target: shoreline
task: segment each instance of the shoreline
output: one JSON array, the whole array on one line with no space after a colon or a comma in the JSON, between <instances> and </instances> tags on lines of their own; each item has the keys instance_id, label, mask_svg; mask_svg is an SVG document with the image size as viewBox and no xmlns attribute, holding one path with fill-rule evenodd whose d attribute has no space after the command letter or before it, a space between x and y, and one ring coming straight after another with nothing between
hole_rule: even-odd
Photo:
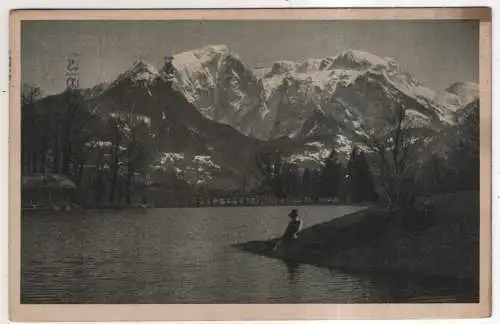
<instances>
[{"instance_id":1,"label":"shoreline","mask_svg":"<svg viewBox=\"0 0 500 324\"><path fill-rule=\"evenodd\" d=\"M369 204L335 204L321 203L315 204L310 203L306 204L262 204L256 205L252 204L244 205L246 204L234 205L194 206L149 206L145 207L141 206L109 206L83 207L73 208L69 210L66 210L62 208L58 210L52 207L30 208L21 208L21 212L48 212L50 211L59 213L79 211L103 211L138 210L167 209L187 209L216 208L227 208L248 207L252 207L256 208L261 207L309 207L320 206L343 207L353 206L360 207L371 208Z\"/></svg>"},{"instance_id":2,"label":"shoreline","mask_svg":"<svg viewBox=\"0 0 500 324\"><path fill-rule=\"evenodd\" d=\"M436 209L432 223L414 233L405 232L393 225L387 209L382 206L373 207L306 228L300 233L298 241L294 242L286 249L279 248L275 253L272 250L277 238L265 241L252 241L232 245L242 251L291 262L302 263L327 268L343 269L349 272L376 273L404 273L408 276L422 276L442 278L453 278L459 281L470 281L472 286L479 287L479 279L478 238L475 234L478 229L479 214L470 216L478 202L478 194L467 192L445 195L435 201Z\"/></svg>"}]
</instances>

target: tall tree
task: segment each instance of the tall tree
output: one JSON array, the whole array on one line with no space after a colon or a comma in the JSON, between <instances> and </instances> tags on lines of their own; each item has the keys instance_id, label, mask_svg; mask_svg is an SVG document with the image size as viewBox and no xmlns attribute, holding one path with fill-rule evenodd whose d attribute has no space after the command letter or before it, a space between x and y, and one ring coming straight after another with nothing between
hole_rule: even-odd
<instances>
[{"instance_id":1,"label":"tall tree","mask_svg":"<svg viewBox=\"0 0 500 324\"><path fill-rule=\"evenodd\" d=\"M85 161L84 148L87 142L96 136L99 129L98 124L100 120L96 108L89 108L85 106L83 97L79 91L69 89L63 94L64 102L63 110L60 113L60 122L61 168L61 173L74 178L78 178L78 169Z\"/></svg>"},{"instance_id":2,"label":"tall tree","mask_svg":"<svg viewBox=\"0 0 500 324\"><path fill-rule=\"evenodd\" d=\"M417 154L423 143L427 137L417 126L413 118L411 118L405 105L399 101L390 106L380 106L381 113L371 120L374 122L370 125L364 125L366 132L366 136L362 136L361 138L365 147L376 155L380 174L380 180L386 195L392 207L403 208L411 207L415 198L414 185L416 173L416 166Z\"/></svg>"},{"instance_id":3,"label":"tall tree","mask_svg":"<svg viewBox=\"0 0 500 324\"><path fill-rule=\"evenodd\" d=\"M464 108L459 114L458 123L456 130L456 146L452 153L452 161L457 171L457 187L464 190L479 189L479 124L479 102L475 101Z\"/></svg>"},{"instance_id":4,"label":"tall tree","mask_svg":"<svg viewBox=\"0 0 500 324\"><path fill-rule=\"evenodd\" d=\"M347 168L347 174L349 175L350 187L350 196L353 202L364 202L373 201L376 195L375 190L373 177L367 160L365 154L355 146L351 152Z\"/></svg>"},{"instance_id":5,"label":"tall tree","mask_svg":"<svg viewBox=\"0 0 500 324\"><path fill-rule=\"evenodd\" d=\"M339 159L338 154L333 148L332 151L324 162L324 165L321 171L321 196L331 198L338 197L339 193L339 189L342 184L344 176L343 175L343 167Z\"/></svg>"},{"instance_id":6,"label":"tall tree","mask_svg":"<svg viewBox=\"0 0 500 324\"><path fill-rule=\"evenodd\" d=\"M147 119L136 117L130 122L130 135L127 147L126 154L127 159L126 160L127 171L125 192L125 196L127 204L131 203L132 180L136 173L138 173L145 179L147 176L147 167L149 159L149 145L151 140L150 133L150 124Z\"/></svg>"},{"instance_id":7,"label":"tall tree","mask_svg":"<svg viewBox=\"0 0 500 324\"><path fill-rule=\"evenodd\" d=\"M111 187L109 200L113 203L115 194L119 182L122 182L122 189L127 204L131 202L132 187L134 176L139 173L146 178L147 167L149 159L149 153L152 149L151 126L151 121L149 117L137 113L135 103L132 103L126 111L115 112L111 116L112 143L111 148ZM119 176L122 165L123 167L124 180L120 181Z\"/></svg>"},{"instance_id":8,"label":"tall tree","mask_svg":"<svg viewBox=\"0 0 500 324\"><path fill-rule=\"evenodd\" d=\"M262 187L267 189L271 191L277 198L283 198L283 168L284 162L280 152L276 151L266 151L264 152L257 152L256 155L257 177Z\"/></svg>"},{"instance_id":9,"label":"tall tree","mask_svg":"<svg viewBox=\"0 0 500 324\"><path fill-rule=\"evenodd\" d=\"M285 163L283 166L283 172L282 170L283 178L283 193L285 197L298 197L300 192L301 180L300 174L297 165L292 163Z\"/></svg>"},{"instance_id":10,"label":"tall tree","mask_svg":"<svg viewBox=\"0 0 500 324\"><path fill-rule=\"evenodd\" d=\"M121 155L123 154L122 145L124 141L124 137L121 131L122 126L122 122L118 115L112 115L108 122L108 127L109 135L111 142L109 157L110 157L109 166L110 170L109 175L109 195L108 199L109 203L114 203L117 189Z\"/></svg>"},{"instance_id":11,"label":"tall tree","mask_svg":"<svg viewBox=\"0 0 500 324\"><path fill-rule=\"evenodd\" d=\"M36 109L35 104L43 95L42 91L38 86L29 84L23 84L21 91L21 157L23 165L23 171L30 172L39 172L39 160L42 160L47 150L41 150L46 142L45 140L38 145L34 139L43 139L43 137L46 133L44 124L45 118L42 117L42 113Z\"/></svg>"},{"instance_id":12,"label":"tall tree","mask_svg":"<svg viewBox=\"0 0 500 324\"><path fill-rule=\"evenodd\" d=\"M305 168L302 175L302 186L301 184L302 197L306 198L310 198L312 195L312 176L311 171L307 168Z\"/></svg>"},{"instance_id":13,"label":"tall tree","mask_svg":"<svg viewBox=\"0 0 500 324\"><path fill-rule=\"evenodd\" d=\"M317 169L311 171L311 185L310 189L311 191L311 196L314 202L318 202L321 195L322 174L321 170Z\"/></svg>"}]
</instances>

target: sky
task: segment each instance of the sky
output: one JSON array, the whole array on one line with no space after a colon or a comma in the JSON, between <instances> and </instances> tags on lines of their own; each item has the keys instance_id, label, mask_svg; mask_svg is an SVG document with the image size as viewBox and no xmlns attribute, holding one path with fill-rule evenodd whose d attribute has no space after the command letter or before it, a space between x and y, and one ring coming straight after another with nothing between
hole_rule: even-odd
<instances>
[{"instance_id":1,"label":"sky","mask_svg":"<svg viewBox=\"0 0 500 324\"><path fill-rule=\"evenodd\" d=\"M365 51L383 57L394 58L418 80L431 89L440 90L457 81L467 81L478 82L479 66L479 27L477 22L467 21L343 21L23 21L21 31L21 64L22 82L37 84L48 94L61 92L65 86L66 56L75 52L80 54L80 86L90 87L101 82L114 80L120 73L131 67L137 59L142 59L161 69L164 56L198 48L208 45L226 45L237 54L248 67L270 66L274 61L281 60L299 61L309 58L322 58L335 55L341 51L349 49Z\"/></svg>"}]
</instances>

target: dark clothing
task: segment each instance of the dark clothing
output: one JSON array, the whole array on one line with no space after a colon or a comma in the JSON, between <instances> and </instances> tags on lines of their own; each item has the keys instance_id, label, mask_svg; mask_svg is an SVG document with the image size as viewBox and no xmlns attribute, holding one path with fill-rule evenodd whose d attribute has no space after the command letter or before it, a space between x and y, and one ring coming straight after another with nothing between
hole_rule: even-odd
<instances>
[{"instance_id":1,"label":"dark clothing","mask_svg":"<svg viewBox=\"0 0 500 324\"><path fill-rule=\"evenodd\" d=\"M302 220L298 219L294 220L292 220L289 222L287 227L283 236L283 238L296 238L297 233L301 230L302 224Z\"/></svg>"},{"instance_id":2,"label":"dark clothing","mask_svg":"<svg viewBox=\"0 0 500 324\"><path fill-rule=\"evenodd\" d=\"M292 217L292 219L288 224L284 234L283 235L277 242L274 247L273 251L276 251L279 246L283 243L288 242L287 244L291 243L297 239L297 235L300 231L302 229L303 221L297 217L296 216L294 220Z\"/></svg>"}]
</instances>

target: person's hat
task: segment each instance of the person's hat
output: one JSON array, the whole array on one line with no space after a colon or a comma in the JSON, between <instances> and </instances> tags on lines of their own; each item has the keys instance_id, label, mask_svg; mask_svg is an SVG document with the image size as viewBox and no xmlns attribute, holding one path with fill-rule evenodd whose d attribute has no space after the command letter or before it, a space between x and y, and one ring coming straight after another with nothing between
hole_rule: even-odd
<instances>
[{"instance_id":1,"label":"person's hat","mask_svg":"<svg viewBox=\"0 0 500 324\"><path fill-rule=\"evenodd\" d=\"M296 209L292 209L288 216L291 218L298 216L298 210Z\"/></svg>"}]
</instances>

